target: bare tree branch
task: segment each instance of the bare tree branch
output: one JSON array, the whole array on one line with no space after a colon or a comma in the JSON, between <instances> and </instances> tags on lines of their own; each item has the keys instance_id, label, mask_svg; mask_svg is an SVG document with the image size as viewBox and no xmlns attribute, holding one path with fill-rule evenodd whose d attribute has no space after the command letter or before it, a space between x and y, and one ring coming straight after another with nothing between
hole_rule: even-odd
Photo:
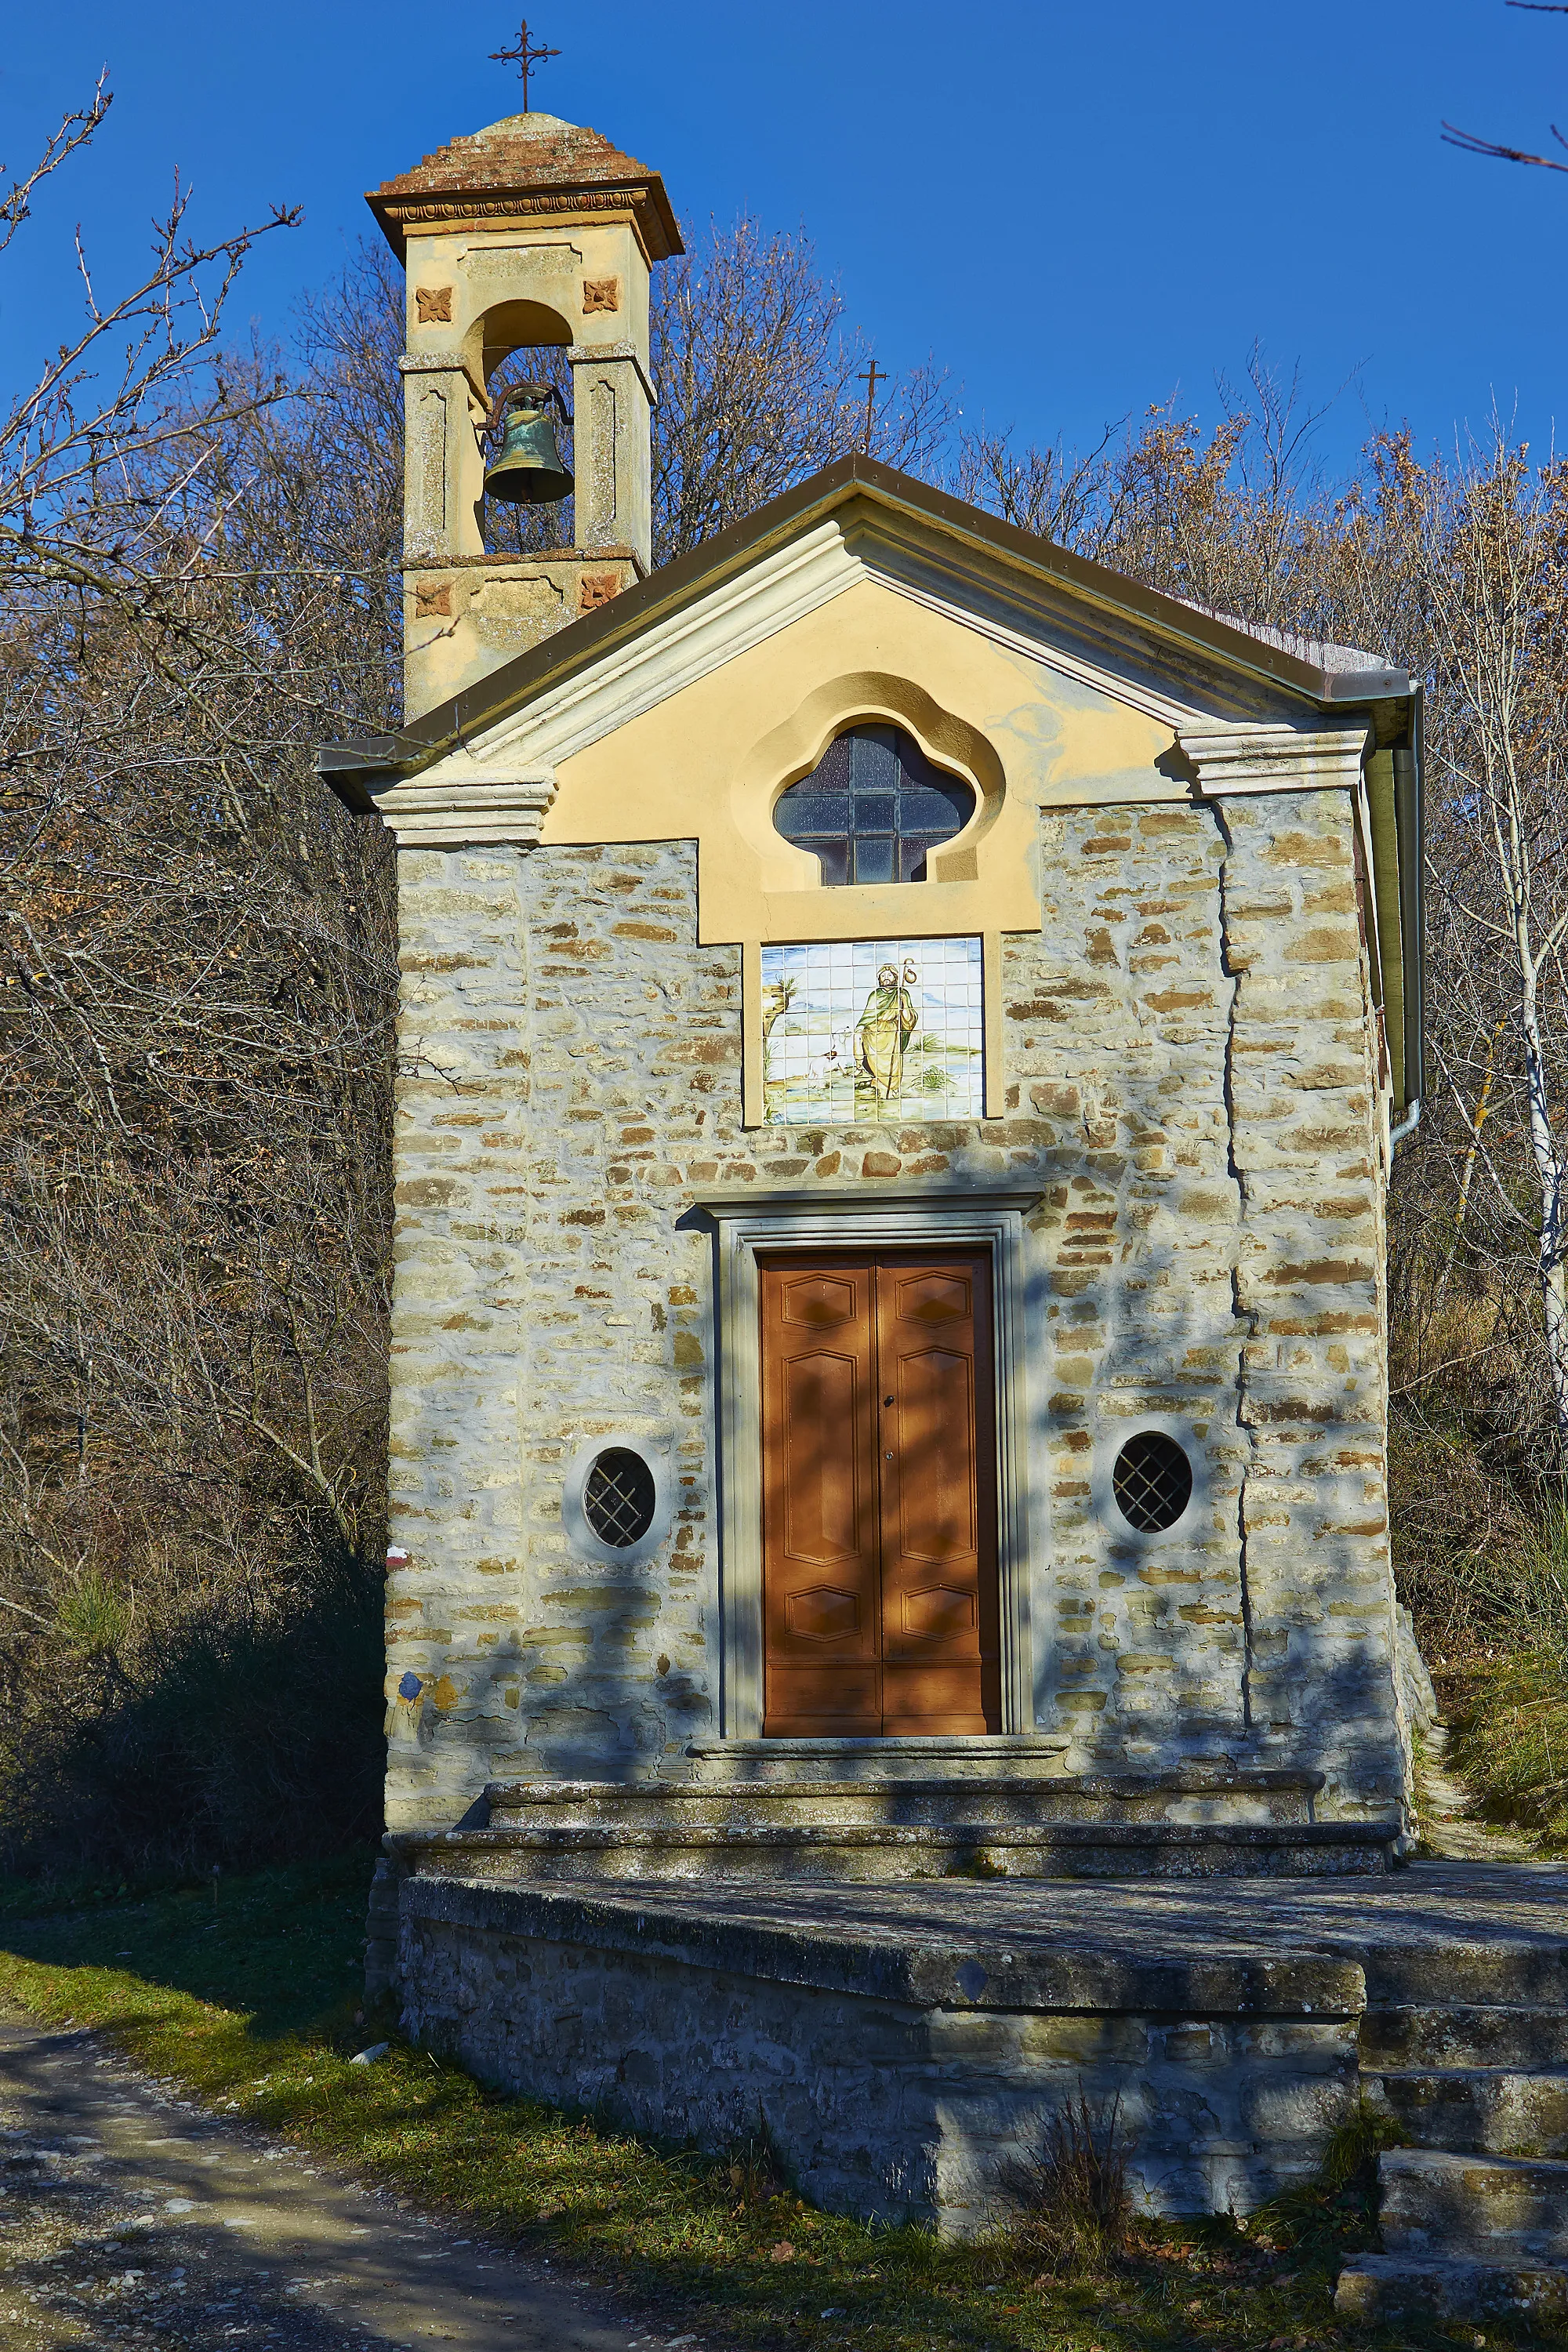
<instances>
[{"instance_id":1,"label":"bare tree branch","mask_svg":"<svg viewBox=\"0 0 1568 2352\"><path fill-rule=\"evenodd\" d=\"M1568 172L1568 162L1517 149L1461 130L1446 121L1442 124L1443 141L1468 153L1492 159L1562 172ZM1553 123L1551 127L1553 138L1568 152L1568 143Z\"/></svg>"}]
</instances>

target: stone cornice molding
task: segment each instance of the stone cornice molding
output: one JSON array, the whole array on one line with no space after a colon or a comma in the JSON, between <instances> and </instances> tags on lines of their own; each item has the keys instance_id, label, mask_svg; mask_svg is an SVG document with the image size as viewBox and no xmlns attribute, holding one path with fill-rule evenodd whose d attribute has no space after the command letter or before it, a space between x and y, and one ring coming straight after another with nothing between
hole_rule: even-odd
<instances>
[{"instance_id":1,"label":"stone cornice molding","mask_svg":"<svg viewBox=\"0 0 1568 2352\"><path fill-rule=\"evenodd\" d=\"M651 407L658 405L658 394L635 346L629 341L599 343L574 343L568 347L566 357L574 368L622 362L630 363Z\"/></svg>"},{"instance_id":2,"label":"stone cornice molding","mask_svg":"<svg viewBox=\"0 0 1568 2352\"><path fill-rule=\"evenodd\" d=\"M1338 726L1307 730L1283 725L1221 726L1202 723L1177 727L1177 746L1196 771L1198 793L1205 798L1310 790L1356 790L1373 732L1364 719Z\"/></svg>"},{"instance_id":3,"label":"stone cornice molding","mask_svg":"<svg viewBox=\"0 0 1568 2352\"><path fill-rule=\"evenodd\" d=\"M506 845L532 847L539 845L542 824L556 794L556 776L550 772L530 777L446 782L437 786L426 782L395 784L376 796L377 813L396 839L398 848L452 848L468 845Z\"/></svg>"},{"instance_id":4,"label":"stone cornice molding","mask_svg":"<svg viewBox=\"0 0 1568 2352\"><path fill-rule=\"evenodd\" d=\"M948 1206L960 1213L999 1211L1026 1215L1038 1208L1047 1194L1040 1185L1019 1188L914 1179L889 1185L866 1181L855 1186L834 1186L819 1182L776 1191L727 1187L698 1190L690 1197L687 1214L701 1214L716 1223L787 1217L795 1230L803 1218L824 1215L864 1219L876 1213Z\"/></svg>"},{"instance_id":5,"label":"stone cornice molding","mask_svg":"<svg viewBox=\"0 0 1568 2352\"><path fill-rule=\"evenodd\" d=\"M398 357L397 367L404 378L426 374L443 377L461 376L473 396L488 408L489 395L484 383L479 379L461 352L452 347L435 347L425 350L405 352Z\"/></svg>"},{"instance_id":6,"label":"stone cornice molding","mask_svg":"<svg viewBox=\"0 0 1568 2352\"><path fill-rule=\"evenodd\" d=\"M400 354L396 363L401 374L467 372L467 362L461 352L454 348L437 347L417 351L410 351Z\"/></svg>"},{"instance_id":7,"label":"stone cornice molding","mask_svg":"<svg viewBox=\"0 0 1568 2352\"><path fill-rule=\"evenodd\" d=\"M602 225L628 226L650 267L671 250L646 189L609 188L547 194L461 192L451 196L386 200L377 210L384 226L402 238L529 226L542 221L559 221L569 226Z\"/></svg>"}]
</instances>

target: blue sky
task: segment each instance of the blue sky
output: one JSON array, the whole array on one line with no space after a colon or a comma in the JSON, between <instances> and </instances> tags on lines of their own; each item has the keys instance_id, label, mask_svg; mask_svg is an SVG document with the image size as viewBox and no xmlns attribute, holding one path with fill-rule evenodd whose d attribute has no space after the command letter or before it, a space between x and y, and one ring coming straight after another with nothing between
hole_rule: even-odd
<instances>
[{"instance_id":1,"label":"blue sky","mask_svg":"<svg viewBox=\"0 0 1568 2352\"><path fill-rule=\"evenodd\" d=\"M698 221L749 206L768 225L807 227L886 367L934 356L961 385L968 415L1082 444L1111 419L1173 394L1212 415L1215 371L1240 372L1254 339L1321 399L1354 374L1319 435L1325 461L1342 460L1373 425L1408 419L1423 442L1484 424L1495 397L1540 450L1553 434L1568 337L1563 287L1568 176L1470 160L1440 142L1440 119L1536 148L1568 117L1568 18L1479 0L1321 0L1310 11L1260 0L1047 0L963 9L917 0L758 10L699 0L658 10L626 0L540 0L535 24L564 52L536 85L536 104L597 128L662 173L679 212ZM500 5L275 0L265 9L145 0L133 11L82 0L69 10L12 10L0 58L0 157L15 171L107 59L118 100L96 149L0 260L0 364L10 381L73 325L68 235L79 217L105 283L133 266L176 166L197 191L196 224L216 233L282 200L304 205L306 226L258 250L235 317L282 333L297 290L323 280L369 225L362 191L458 133L516 110L518 83L485 54L515 37L516 16Z\"/></svg>"}]
</instances>

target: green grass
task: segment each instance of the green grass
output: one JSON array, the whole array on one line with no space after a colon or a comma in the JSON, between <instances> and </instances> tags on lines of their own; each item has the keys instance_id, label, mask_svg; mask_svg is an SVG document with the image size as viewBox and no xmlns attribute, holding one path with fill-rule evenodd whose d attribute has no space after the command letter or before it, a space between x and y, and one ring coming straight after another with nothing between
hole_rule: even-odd
<instances>
[{"instance_id":1,"label":"green grass","mask_svg":"<svg viewBox=\"0 0 1568 2352\"><path fill-rule=\"evenodd\" d=\"M1367 2242L1365 2200L1345 2205L1329 2187L1317 2205L1242 2231L1227 2221L1142 2233L1126 2254L1072 2278L1042 2275L1026 2238L942 2247L922 2229L881 2230L813 2211L779 2182L757 2147L712 2156L655 2147L583 2118L488 2091L460 2072L402 2043L370 2069L347 2061L386 2025L355 2022L369 1853L219 1881L216 1906L210 1885L127 1897L110 1887L72 1889L76 1908L58 1910L59 1891L11 1886L0 1900L0 1989L46 2021L100 2029L142 2067L226 2113L295 2137L364 2177L624 2293L637 2305L748 2347L818 2347L872 2352L1161 2352L1181 2345L1206 2352L1474 2341L1472 2333L1341 2331L1331 2316L1331 2286L1344 2244ZM1510 2341L1508 2329L1488 2325L1489 2345Z\"/></svg>"},{"instance_id":2,"label":"green grass","mask_svg":"<svg viewBox=\"0 0 1568 2352\"><path fill-rule=\"evenodd\" d=\"M1418 1725L1412 1729L1412 1789L1415 1832L1417 1855L1426 1859L1433 1853L1433 1820L1430 1784L1430 1748L1426 1736Z\"/></svg>"},{"instance_id":3,"label":"green grass","mask_svg":"<svg viewBox=\"0 0 1568 2352\"><path fill-rule=\"evenodd\" d=\"M1542 1639L1525 1645L1466 1679L1458 1698L1451 1762L1479 1797L1484 1819L1515 1824L1531 1832L1542 1857L1568 1853L1568 1643Z\"/></svg>"}]
</instances>

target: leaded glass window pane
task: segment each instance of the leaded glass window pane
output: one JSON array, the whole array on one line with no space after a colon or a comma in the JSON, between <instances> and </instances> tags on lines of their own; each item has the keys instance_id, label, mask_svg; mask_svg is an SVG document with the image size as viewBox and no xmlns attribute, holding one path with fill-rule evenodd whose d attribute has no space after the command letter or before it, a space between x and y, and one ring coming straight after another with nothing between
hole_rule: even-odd
<instances>
[{"instance_id":1,"label":"leaded glass window pane","mask_svg":"<svg viewBox=\"0 0 1568 2352\"><path fill-rule=\"evenodd\" d=\"M818 856L824 886L926 879L928 852L961 831L973 811L974 796L970 786L934 766L908 734L890 726L854 728L833 740L812 773L786 790L774 809L774 824L784 837Z\"/></svg>"}]
</instances>

